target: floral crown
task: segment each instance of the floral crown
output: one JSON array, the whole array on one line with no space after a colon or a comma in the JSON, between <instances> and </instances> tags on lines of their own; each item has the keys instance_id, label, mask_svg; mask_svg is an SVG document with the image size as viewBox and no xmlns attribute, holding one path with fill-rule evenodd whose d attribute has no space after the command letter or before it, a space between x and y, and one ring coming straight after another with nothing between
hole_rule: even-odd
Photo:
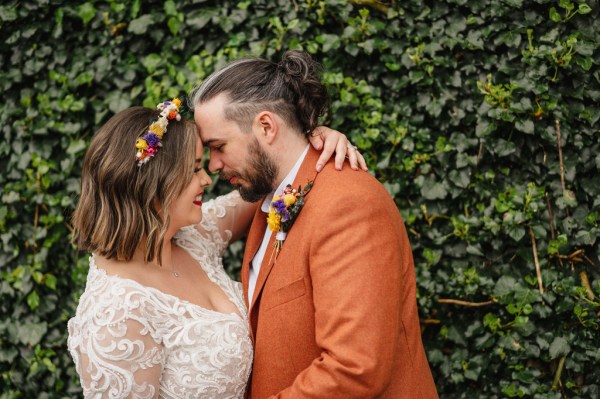
<instances>
[{"instance_id":1,"label":"floral crown","mask_svg":"<svg viewBox=\"0 0 600 399\"><path fill-rule=\"evenodd\" d=\"M172 100L168 100L158 104L156 108L161 111L159 117L152 123L150 125L147 132L137 139L135 147L136 147L136 158L139 166L143 165L155 156L162 144L162 138L166 131L169 120L175 119L180 122L181 118L179 111L181 102L177 97Z\"/></svg>"}]
</instances>

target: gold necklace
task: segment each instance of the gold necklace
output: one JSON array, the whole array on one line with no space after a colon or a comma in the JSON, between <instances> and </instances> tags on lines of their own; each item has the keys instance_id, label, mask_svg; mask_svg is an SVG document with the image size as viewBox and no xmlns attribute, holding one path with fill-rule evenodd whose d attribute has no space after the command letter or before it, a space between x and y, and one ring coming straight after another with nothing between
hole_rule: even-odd
<instances>
[{"instance_id":1,"label":"gold necklace","mask_svg":"<svg viewBox=\"0 0 600 399\"><path fill-rule=\"evenodd\" d=\"M174 265L172 263L171 270L172 268L171 273L174 277L178 278L180 277L180 273L174 269ZM163 268L163 266L161 265L158 266L161 268Z\"/></svg>"},{"instance_id":2,"label":"gold necklace","mask_svg":"<svg viewBox=\"0 0 600 399\"><path fill-rule=\"evenodd\" d=\"M171 273L175 278L179 278L180 277L180 273L179 272L175 270L174 265L175 262L173 260L173 248L178 247L175 245L172 246L171 255L171 260L172 264L171 265Z\"/></svg>"}]
</instances>

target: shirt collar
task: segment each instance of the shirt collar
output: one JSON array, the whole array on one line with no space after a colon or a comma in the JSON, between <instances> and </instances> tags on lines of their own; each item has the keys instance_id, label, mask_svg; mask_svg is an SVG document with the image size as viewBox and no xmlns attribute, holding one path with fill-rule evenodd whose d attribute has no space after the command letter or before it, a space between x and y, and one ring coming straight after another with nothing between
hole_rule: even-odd
<instances>
[{"instance_id":1,"label":"shirt collar","mask_svg":"<svg viewBox=\"0 0 600 399\"><path fill-rule=\"evenodd\" d=\"M294 166L282 181L276 189L266 196L261 206L261 212L268 213L273 198L277 192L283 192L284 188L289 184L292 185L304 160L308 151L310 144L308 144L303 152L298 159Z\"/></svg>"}]
</instances>

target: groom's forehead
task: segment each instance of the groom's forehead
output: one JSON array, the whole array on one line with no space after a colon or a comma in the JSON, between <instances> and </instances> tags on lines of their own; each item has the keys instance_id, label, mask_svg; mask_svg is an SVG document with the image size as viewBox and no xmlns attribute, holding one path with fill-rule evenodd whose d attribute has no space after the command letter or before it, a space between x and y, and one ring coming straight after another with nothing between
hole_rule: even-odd
<instances>
[{"instance_id":1,"label":"groom's forehead","mask_svg":"<svg viewBox=\"0 0 600 399\"><path fill-rule=\"evenodd\" d=\"M243 133L238 124L234 121L229 120L224 123L220 123L210 127L211 128L200 129L200 136L204 146L208 147L231 142L234 141L244 141L245 139L250 137L250 135Z\"/></svg>"}]
</instances>

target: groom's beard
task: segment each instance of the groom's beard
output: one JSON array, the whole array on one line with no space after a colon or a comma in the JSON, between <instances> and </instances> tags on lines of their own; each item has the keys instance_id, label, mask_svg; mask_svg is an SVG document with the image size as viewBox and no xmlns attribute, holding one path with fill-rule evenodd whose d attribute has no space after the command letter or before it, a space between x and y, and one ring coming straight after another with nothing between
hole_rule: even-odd
<instances>
[{"instance_id":1,"label":"groom's beard","mask_svg":"<svg viewBox=\"0 0 600 399\"><path fill-rule=\"evenodd\" d=\"M244 174L238 177L247 182L247 185L238 185L240 195L244 201L255 203L273 191L275 187L275 180L280 169L267 152L263 150L255 137L249 146L249 152L250 156L249 165ZM222 171L219 175L226 180L230 180L232 176Z\"/></svg>"}]
</instances>

